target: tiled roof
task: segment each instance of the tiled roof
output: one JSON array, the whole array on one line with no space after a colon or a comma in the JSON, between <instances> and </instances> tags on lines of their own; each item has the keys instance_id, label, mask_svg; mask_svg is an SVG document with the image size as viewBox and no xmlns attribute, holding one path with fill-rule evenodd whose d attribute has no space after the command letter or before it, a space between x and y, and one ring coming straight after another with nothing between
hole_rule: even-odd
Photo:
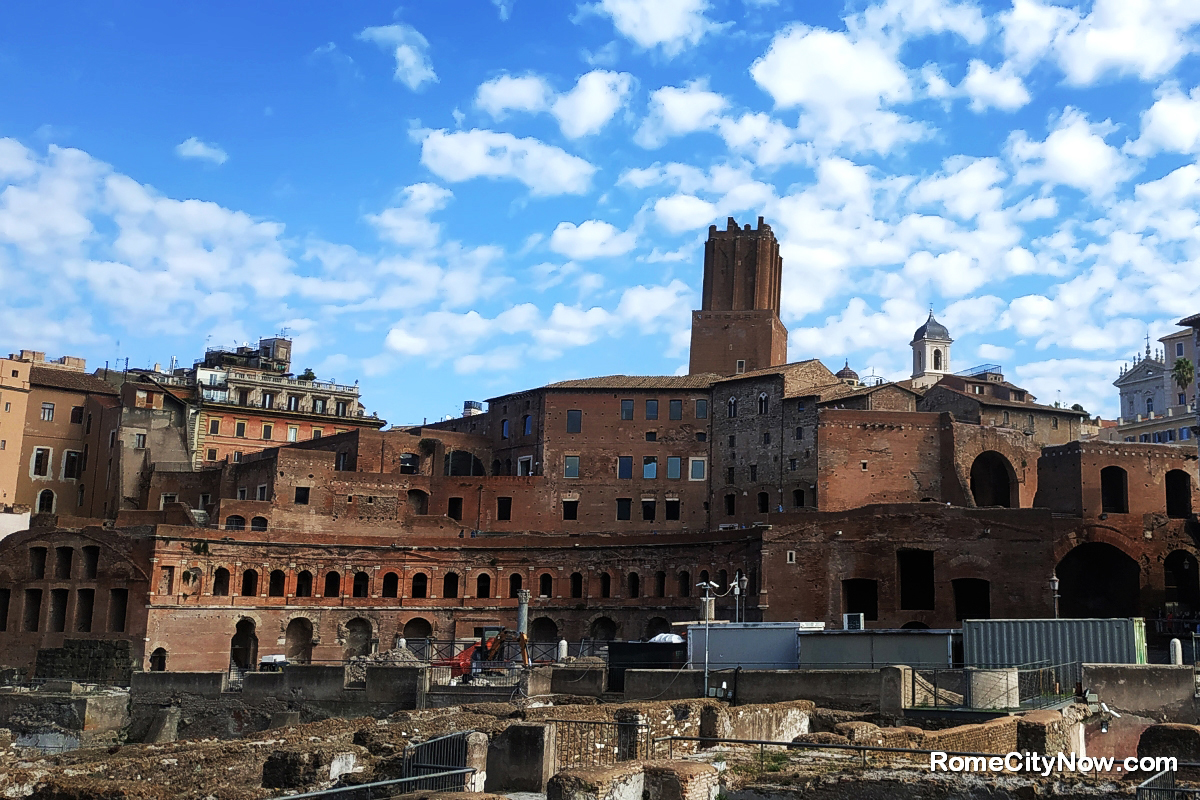
<instances>
[{"instance_id":1,"label":"tiled roof","mask_svg":"<svg viewBox=\"0 0 1200 800\"><path fill-rule=\"evenodd\" d=\"M724 383L773 375L779 375L784 379L784 397L794 397L801 396L814 387L828 385L837 381L835 375L817 359L808 360L755 370L737 375L719 378L720 382Z\"/></svg>"},{"instance_id":2,"label":"tiled roof","mask_svg":"<svg viewBox=\"0 0 1200 800\"><path fill-rule=\"evenodd\" d=\"M827 387L821 387L813 394L819 394L819 402L824 402L868 395L885 388L897 388L919 397L920 393L913 389L910 385L889 382L870 386L862 386L854 387L844 383Z\"/></svg>"},{"instance_id":3,"label":"tiled roof","mask_svg":"<svg viewBox=\"0 0 1200 800\"><path fill-rule=\"evenodd\" d=\"M658 389L671 390L706 389L719 380L720 376L708 373L677 376L642 376L614 375L562 381L546 385L545 389Z\"/></svg>"},{"instance_id":4,"label":"tiled roof","mask_svg":"<svg viewBox=\"0 0 1200 800\"><path fill-rule=\"evenodd\" d=\"M119 393L117 388L107 382L87 373L73 370L49 367L31 366L30 371L30 384L32 385L87 393L115 395Z\"/></svg>"},{"instance_id":5,"label":"tiled roof","mask_svg":"<svg viewBox=\"0 0 1200 800\"><path fill-rule=\"evenodd\" d=\"M1067 408L1050 406L1029 402L1021 402L1001 399L988 395L976 395L943 385L935 388L939 388L956 393L976 401L982 406L993 406L1043 412L1051 412L1084 417L1088 416L1087 412L1082 412Z\"/></svg>"}]
</instances>

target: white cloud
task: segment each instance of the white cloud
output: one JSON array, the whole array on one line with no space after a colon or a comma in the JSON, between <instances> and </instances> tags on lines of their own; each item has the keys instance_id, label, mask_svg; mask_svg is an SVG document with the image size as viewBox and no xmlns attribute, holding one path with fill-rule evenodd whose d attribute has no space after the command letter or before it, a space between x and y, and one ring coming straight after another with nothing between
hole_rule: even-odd
<instances>
[{"instance_id":1,"label":"white cloud","mask_svg":"<svg viewBox=\"0 0 1200 800\"><path fill-rule=\"evenodd\" d=\"M1004 48L1017 69L1027 70L1041 58L1051 58L1064 73L1068 83L1080 86L1090 85L1110 72L1150 80L1166 74L1185 56L1197 50L1191 30L1200 20L1200 6L1191 0L1096 0L1086 17L1074 9L1033 0L1014 0L1012 9L998 16L1004 31Z\"/></svg>"},{"instance_id":2,"label":"white cloud","mask_svg":"<svg viewBox=\"0 0 1200 800\"><path fill-rule=\"evenodd\" d=\"M518 138L510 134L478 129L467 131L439 130L417 130L412 135L422 146L421 163L444 180L459 182L481 177L514 179L526 185L534 195L582 194L587 191L596 168L587 161L533 138Z\"/></svg>"},{"instance_id":3,"label":"white cloud","mask_svg":"<svg viewBox=\"0 0 1200 800\"><path fill-rule=\"evenodd\" d=\"M887 153L901 143L921 138L927 133L923 126L884 108L891 105L911 101L913 94L905 68L878 42L868 39L855 40L845 33L795 24L776 35L766 53L754 62L750 73L758 85L772 96L777 108L800 108L800 133L825 147L845 145L855 149Z\"/></svg>"},{"instance_id":4,"label":"white cloud","mask_svg":"<svg viewBox=\"0 0 1200 800\"><path fill-rule=\"evenodd\" d=\"M997 158L972 159L961 155L947 160L943 174L924 179L910 190L909 199L915 206L931 203L941 204L948 212L961 219L971 219L983 212L999 208L1003 199L1003 191L997 186L1008 177Z\"/></svg>"},{"instance_id":5,"label":"white cloud","mask_svg":"<svg viewBox=\"0 0 1200 800\"><path fill-rule=\"evenodd\" d=\"M706 81L694 80L681 87L663 87L651 93L649 114L635 135L635 141L643 147L652 148L661 146L670 137L714 128L720 120L720 114L728 105L728 101L720 95L708 90Z\"/></svg>"},{"instance_id":6,"label":"white cloud","mask_svg":"<svg viewBox=\"0 0 1200 800\"><path fill-rule=\"evenodd\" d=\"M400 205L385 209L378 214L369 214L365 217L377 230L381 237L397 244L430 247L439 240L440 231L438 225L430 221L429 215L445 207L453 195L450 191L434 184L418 183L405 188L402 192Z\"/></svg>"},{"instance_id":7,"label":"white cloud","mask_svg":"<svg viewBox=\"0 0 1200 800\"><path fill-rule=\"evenodd\" d=\"M1007 65L994 70L980 60L974 59L970 62L968 73L960 85L960 90L970 98L970 107L973 111L982 112L991 107L1006 111L1013 111L1029 103L1031 98L1021 78L1012 72Z\"/></svg>"},{"instance_id":8,"label":"white cloud","mask_svg":"<svg viewBox=\"0 0 1200 800\"><path fill-rule=\"evenodd\" d=\"M204 142L195 137L191 137L176 146L175 153L182 158L203 160L218 165L225 163L228 157L226 152L217 145Z\"/></svg>"},{"instance_id":9,"label":"white cloud","mask_svg":"<svg viewBox=\"0 0 1200 800\"><path fill-rule=\"evenodd\" d=\"M622 255L633 249L636 244L636 235L631 231L622 232L611 224L600 220L588 220L576 225L570 222L560 222L550 237L549 246L551 250L574 260L587 260L602 257L610 257Z\"/></svg>"},{"instance_id":10,"label":"white cloud","mask_svg":"<svg viewBox=\"0 0 1200 800\"><path fill-rule=\"evenodd\" d=\"M633 81L631 74L597 70L582 75L570 92L556 94L548 82L540 76L534 75L513 76L503 75L485 82L477 91L475 104L494 118L501 119L510 111L534 113L549 111L556 119L564 135L573 139L599 132L624 105L632 89Z\"/></svg>"},{"instance_id":11,"label":"white cloud","mask_svg":"<svg viewBox=\"0 0 1200 800\"><path fill-rule=\"evenodd\" d=\"M480 85L476 93L475 104L494 118L501 119L510 111L538 112L547 109L553 91L546 80L536 75L513 76L505 74L487 81Z\"/></svg>"},{"instance_id":12,"label":"white cloud","mask_svg":"<svg viewBox=\"0 0 1200 800\"><path fill-rule=\"evenodd\" d=\"M1092 195L1105 195L1132 175L1132 168L1118 150L1104 140L1115 128L1111 122L1090 123L1084 113L1068 106L1044 142L1031 141L1023 130L1015 132L1008 139L1007 150L1009 157L1017 166L1017 179L1022 182L1040 181L1074 187Z\"/></svg>"},{"instance_id":13,"label":"white cloud","mask_svg":"<svg viewBox=\"0 0 1200 800\"><path fill-rule=\"evenodd\" d=\"M707 227L716 219L717 206L692 195L678 194L656 200L653 207L658 222L671 233L678 233Z\"/></svg>"},{"instance_id":14,"label":"white cloud","mask_svg":"<svg viewBox=\"0 0 1200 800\"><path fill-rule=\"evenodd\" d=\"M667 57L673 57L689 46L695 46L705 34L721 27L707 18L704 13L709 7L707 0L600 0L586 9L610 18L618 32L645 50L660 47Z\"/></svg>"},{"instance_id":15,"label":"white cloud","mask_svg":"<svg viewBox=\"0 0 1200 800\"><path fill-rule=\"evenodd\" d=\"M597 70L582 75L571 91L561 95L552 103L551 112L558 121L564 135L573 139L599 132L624 105L632 89L633 81L631 74Z\"/></svg>"},{"instance_id":16,"label":"white cloud","mask_svg":"<svg viewBox=\"0 0 1200 800\"><path fill-rule=\"evenodd\" d=\"M787 163L806 162L812 159L811 149L808 145L797 142L797 131L772 118L767 113L743 113L740 118L721 118L718 123L719 133L731 150L744 154L758 165L765 168L777 166Z\"/></svg>"},{"instance_id":17,"label":"white cloud","mask_svg":"<svg viewBox=\"0 0 1200 800\"><path fill-rule=\"evenodd\" d=\"M1149 156L1161 151L1180 153L1200 153L1200 87L1194 88L1187 96L1174 84L1167 84L1159 89L1155 103L1141 115L1141 136L1126 149L1136 155Z\"/></svg>"},{"instance_id":18,"label":"white cloud","mask_svg":"<svg viewBox=\"0 0 1200 800\"><path fill-rule=\"evenodd\" d=\"M853 30L867 36L906 39L932 34L955 33L969 43L975 45L980 44L987 34L987 25L979 8L971 2L952 3L941 0L885 0L885 2L870 6L861 14L848 20L848 26Z\"/></svg>"},{"instance_id":19,"label":"white cloud","mask_svg":"<svg viewBox=\"0 0 1200 800\"><path fill-rule=\"evenodd\" d=\"M394 79L403 83L412 90L417 90L425 83L438 81L429 56L429 44L425 37L414 28L404 24L393 24L385 26L368 27L357 35L360 40L372 42L386 50L390 50L396 62Z\"/></svg>"},{"instance_id":20,"label":"white cloud","mask_svg":"<svg viewBox=\"0 0 1200 800\"><path fill-rule=\"evenodd\" d=\"M512 10L515 4L515 0L492 0L493 5L497 7L499 17L501 21L506 21L510 18Z\"/></svg>"}]
</instances>

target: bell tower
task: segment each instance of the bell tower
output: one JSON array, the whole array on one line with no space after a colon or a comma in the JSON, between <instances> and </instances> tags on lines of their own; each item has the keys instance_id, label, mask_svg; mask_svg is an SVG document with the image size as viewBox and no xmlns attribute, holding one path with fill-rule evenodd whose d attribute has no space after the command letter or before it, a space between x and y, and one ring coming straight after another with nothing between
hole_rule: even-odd
<instances>
[{"instance_id":1,"label":"bell tower","mask_svg":"<svg viewBox=\"0 0 1200 800\"><path fill-rule=\"evenodd\" d=\"M741 229L732 216L728 218L726 230L720 231L712 224L705 247L702 308L693 312L689 373L712 373L730 375L785 364L787 360L787 331L779 317L782 269L778 243L771 229L759 216L756 230L747 224Z\"/></svg>"},{"instance_id":2,"label":"bell tower","mask_svg":"<svg viewBox=\"0 0 1200 800\"><path fill-rule=\"evenodd\" d=\"M920 388L933 385L944 375L950 373L950 347L953 341L950 336L947 328L936 320L931 309L926 322L915 331L911 345L913 352L913 368L912 377L914 386Z\"/></svg>"}]
</instances>

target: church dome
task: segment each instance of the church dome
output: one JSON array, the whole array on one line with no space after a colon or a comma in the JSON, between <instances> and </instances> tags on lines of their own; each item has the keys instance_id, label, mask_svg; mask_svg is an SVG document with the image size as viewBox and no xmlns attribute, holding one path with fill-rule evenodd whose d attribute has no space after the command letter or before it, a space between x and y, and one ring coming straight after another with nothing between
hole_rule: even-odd
<instances>
[{"instance_id":1,"label":"church dome","mask_svg":"<svg viewBox=\"0 0 1200 800\"><path fill-rule=\"evenodd\" d=\"M924 339L928 339L951 340L948 329L934 318L933 312L931 311L927 320L922 326L918 328L914 334L913 340L918 341Z\"/></svg>"},{"instance_id":2,"label":"church dome","mask_svg":"<svg viewBox=\"0 0 1200 800\"><path fill-rule=\"evenodd\" d=\"M845 366L835 374L838 379L844 381L852 381L856 383L859 381L859 374L850 368L849 368L847 359Z\"/></svg>"}]
</instances>

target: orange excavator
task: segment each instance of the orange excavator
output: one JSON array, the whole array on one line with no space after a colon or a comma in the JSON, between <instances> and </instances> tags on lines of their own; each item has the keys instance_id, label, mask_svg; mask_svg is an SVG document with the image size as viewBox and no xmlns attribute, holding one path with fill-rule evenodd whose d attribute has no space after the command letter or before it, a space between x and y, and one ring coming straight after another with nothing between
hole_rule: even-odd
<instances>
[{"instance_id":1,"label":"orange excavator","mask_svg":"<svg viewBox=\"0 0 1200 800\"><path fill-rule=\"evenodd\" d=\"M517 642L520 652L520 665L529 667L530 663L527 646L527 635L502 628L485 628L479 643L473 644L451 658L432 661L432 666L447 666L451 668L451 677L468 677L485 671L497 662L506 661L503 657L504 645L510 642Z\"/></svg>"}]
</instances>

